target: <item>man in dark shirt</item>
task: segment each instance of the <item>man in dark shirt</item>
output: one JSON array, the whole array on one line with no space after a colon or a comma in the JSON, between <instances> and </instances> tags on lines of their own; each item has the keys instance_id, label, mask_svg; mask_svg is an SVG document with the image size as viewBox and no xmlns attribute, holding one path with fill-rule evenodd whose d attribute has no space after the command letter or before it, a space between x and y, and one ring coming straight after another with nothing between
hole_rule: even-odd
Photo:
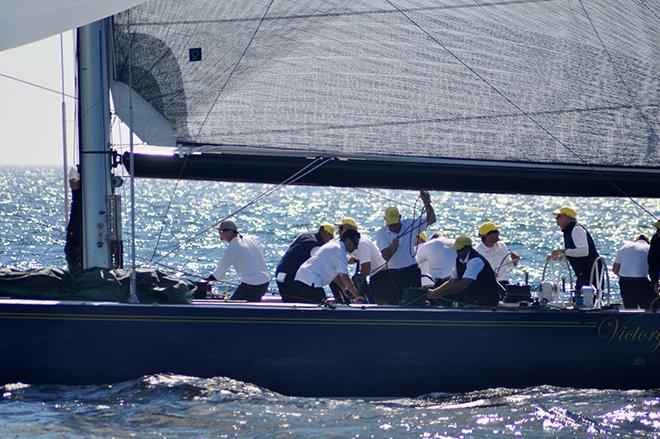
<instances>
[{"instance_id":1,"label":"man in dark shirt","mask_svg":"<svg viewBox=\"0 0 660 439\"><path fill-rule=\"evenodd\" d=\"M497 282L494 272L488 261L473 248L469 237L462 235L457 238L454 245L457 255L455 268L451 278L438 287L429 289L427 295L433 302L442 305L448 305L455 302L461 305L472 305L488 307L496 307L499 302L501 288Z\"/></svg>"},{"instance_id":2,"label":"man in dark shirt","mask_svg":"<svg viewBox=\"0 0 660 439\"><path fill-rule=\"evenodd\" d=\"M657 293L660 293L660 286L659 282L660 270L660 221L656 221L653 225L656 229L656 232L651 239L648 257L649 274L653 290Z\"/></svg>"},{"instance_id":3,"label":"man in dark shirt","mask_svg":"<svg viewBox=\"0 0 660 439\"><path fill-rule=\"evenodd\" d=\"M82 257L82 196L80 184L80 180L77 170L71 172L69 179L69 185L71 189L72 199L69 220L66 231L66 241L64 250L69 272L74 273L82 270L83 266Z\"/></svg>"},{"instance_id":4,"label":"man in dark shirt","mask_svg":"<svg viewBox=\"0 0 660 439\"><path fill-rule=\"evenodd\" d=\"M297 271L304 262L311 257L313 251L334 238L334 229L332 225L328 223L320 224L319 230L315 233L306 233L299 235L289 247L287 251L281 259L276 269L276 282L283 302L298 302L294 286L294 279Z\"/></svg>"}]
</instances>

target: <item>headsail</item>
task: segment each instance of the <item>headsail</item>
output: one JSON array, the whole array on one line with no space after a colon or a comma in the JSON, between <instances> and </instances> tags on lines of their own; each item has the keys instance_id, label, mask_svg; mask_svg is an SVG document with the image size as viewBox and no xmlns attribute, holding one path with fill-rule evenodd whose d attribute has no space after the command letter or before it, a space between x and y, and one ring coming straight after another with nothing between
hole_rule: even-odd
<instances>
[{"instance_id":1,"label":"headsail","mask_svg":"<svg viewBox=\"0 0 660 439\"><path fill-rule=\"evenodd\" d=\"M177 143L198 148L202 153L229 152L239 155L311 156L318 155L361 158L377 168L381 163L412 162L442 179L439 165L468 164L470 174L485 168L492 178L480 187L466 183L464 190L499 190L497 180L506 177L514 187L521 168L548 180L534 191L551 193L553 173L575 168L576 179L583 175L599 182L598 171L624 175L631 187L660 177L658 60L660 56L658 19L648 5L634 1L578 3L566 0L508 0L493 2L434 1L252 0L218 2L203 0L185 1L154 0L115 17L116 69L119 81L128 82L128 60L130 55L132 87L175 127ZM259 162L267 176L269 160ZM659 189L646 190L647 195L660 196Z\"/></svg>"},{"instance_id":2,"label":"headsail","mask_svg":"<svg viewBox=\"0 0 660 439\"><path fill-rule=\"evenodd\" d=\"M115 0L111 1L103 0L0 0L0 51L23 45L69 30L88 24L144 2L144 0Z\"/></svg>"}]
</instances>

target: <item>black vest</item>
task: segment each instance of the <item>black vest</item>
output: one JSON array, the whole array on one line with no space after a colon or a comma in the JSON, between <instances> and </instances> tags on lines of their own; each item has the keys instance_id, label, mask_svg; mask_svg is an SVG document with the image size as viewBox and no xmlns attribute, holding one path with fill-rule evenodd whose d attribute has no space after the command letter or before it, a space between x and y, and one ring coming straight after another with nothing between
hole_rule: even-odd
<instances>
[{"instance_id":1,"label":"black vest","mask_svg":"<svg viewBox=\"0 0 660 439\"><path fill-rule=\"evenodd\" d=\"M305 261L310 258L312 249L319 246L322 246L324 243L318 233L306 233L298 236L290 246L287 251L281 259L276 269L276 273L285 273L295 276L296 272Z\"/></svg>"},{"instance_id":2,"label":"black vest","mask_svg":"<svg viewBox=\"0 0 660 439\"><path fill-rule=\"evenodd\" d=\"M483 268L479 273L476 278L469 286L464 295L466 301L473 304L488 306L497 306L500 296L501 289L497 282L495 274L489 262L472 247L464 264L458 256L456 259L456 265L457 277L460 281L462 279L467 267L467 262L475 258L481 259L483 263Z\"/></svg>"},{"instance_id":3,"label":"black vest","mask_svg":"<svg viewBox=\"0 0 660 439\"><path fill-rule=\"evenodd\" d=\"M572 234L573 229L577 226L582 228L586 231L589 253L586 257L576 257L566 256L578 279L587 282L594 262L599 256L592 238L589 232L583 226L578 224L575 222L571 222L568 226L563 229L564 245L566 249L574 249L576 247L573 241Z\"/></svg>"}]
</instances>

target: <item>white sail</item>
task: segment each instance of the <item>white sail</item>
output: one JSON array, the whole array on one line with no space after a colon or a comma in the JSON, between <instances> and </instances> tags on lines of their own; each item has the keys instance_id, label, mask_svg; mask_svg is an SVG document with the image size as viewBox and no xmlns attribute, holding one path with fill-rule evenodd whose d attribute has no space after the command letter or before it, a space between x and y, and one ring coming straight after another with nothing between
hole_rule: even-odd
<instances>
[{"instance_id":1,"label":"white sail","mask_svg":"<svg viewBox=\"0 0 660 439\"><path fill-rule=\"evenodd\" d=\"M0 51L24 45L98 20L107 17L144 2L144 0L6 0L0 0Z\"/></svg>"}]
</instances>

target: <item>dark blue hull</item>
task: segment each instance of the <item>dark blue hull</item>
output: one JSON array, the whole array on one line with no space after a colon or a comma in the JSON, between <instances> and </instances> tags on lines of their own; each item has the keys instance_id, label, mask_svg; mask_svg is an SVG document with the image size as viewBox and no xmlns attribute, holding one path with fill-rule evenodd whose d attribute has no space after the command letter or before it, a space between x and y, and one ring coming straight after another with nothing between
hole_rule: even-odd
<instances>
[{"instance_id":1,"label":"dark blue hull","mask_svg":"<svg viewBox=\"0 0 660 439\"><path fill-rule=\"evenodd\" d=\"M589 388L660 388L660 314L607 311L545 311L521 310L475 311L444 309L407 309L382 307L325 309L308 306L298 307L262 304L232 304L169 306L64 303L29 301L0 301L0 383L100 384L123 381L155 373L172 373L203 377L224 376L256 384L284 394L307 396L413 396L433 392L457 392L494 387L525 387L545 384Z\"/></svg>"}]
</instances>

